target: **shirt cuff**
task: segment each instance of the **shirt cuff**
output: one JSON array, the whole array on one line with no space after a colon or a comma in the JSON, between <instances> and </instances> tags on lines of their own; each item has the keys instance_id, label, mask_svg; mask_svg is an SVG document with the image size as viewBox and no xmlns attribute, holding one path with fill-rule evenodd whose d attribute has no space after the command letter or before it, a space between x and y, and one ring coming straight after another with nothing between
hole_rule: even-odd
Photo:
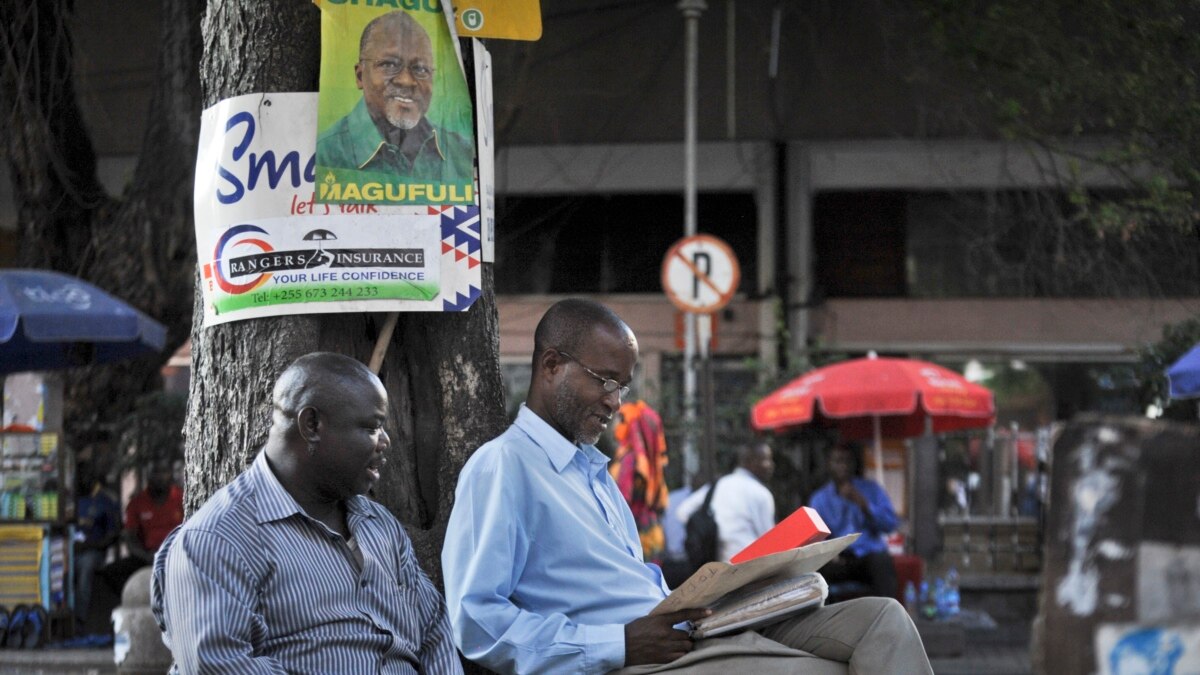
<instances>
[{"instance_id":1,"label":"shirt cuff","mask_svg":"<svg viewBox=\"0 0 1200 675\"><path fill-rule=\"evenodd\" d=\"M585 662L585 668L587 673L604 673L624 666L625 658L625 641L624 624L605 624L583 626L586 647Z\"/></svg>"}]
</instances>

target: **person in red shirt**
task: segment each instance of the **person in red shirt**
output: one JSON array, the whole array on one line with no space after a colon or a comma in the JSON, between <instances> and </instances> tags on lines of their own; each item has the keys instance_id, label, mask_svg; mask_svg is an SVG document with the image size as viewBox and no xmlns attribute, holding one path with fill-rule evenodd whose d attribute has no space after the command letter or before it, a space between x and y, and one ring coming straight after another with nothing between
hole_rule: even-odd
<instances>
[{"instance_id":1,"label":"person in red shirt","mask_svg":"<svg viewBox=\"0 0 1200 675\"><path fill-rule=\"evenodd\" d=\"M184 512L181 488L174 483L172 467L168 461L156 461L149 468L146 475L146 488L132 497L125 510L124 525L121 535L122 540L129 552L128 556L117 560L97 571L97 576L102 579L119 598L126 582L140 568L151 565L155 553L170 532L183 521Z\"/></svg>"}]
</instances>

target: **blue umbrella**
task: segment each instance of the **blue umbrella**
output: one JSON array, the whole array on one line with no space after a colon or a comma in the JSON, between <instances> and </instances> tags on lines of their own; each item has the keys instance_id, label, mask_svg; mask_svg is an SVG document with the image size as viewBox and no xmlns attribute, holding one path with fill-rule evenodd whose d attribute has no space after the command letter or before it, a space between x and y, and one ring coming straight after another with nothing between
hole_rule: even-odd
<instances>
[{"instance_id":1,"label":"blue umbrella","mask_svg":"<svg viewBox=\"0 0 1200 675\"><path fill-rule=\"evenodd\" d=\"M1166 372L1169 384L1169 396L1173 399L1200 397L1200 344L1199 343L1168 368Z\"/></svg>"},{"instance_id":2,"label":"blue umbrella","mask_svg":"<svg viewBox=\"0 0 1200 675\"><path fill-rule=\"evenodd\" d=\"M58 369L110 362L163 350L166 342L165 327L122 301L78 278L55 272L25 269L0 269L0 375L15 372Z\"/></svg>"}]
</instances>

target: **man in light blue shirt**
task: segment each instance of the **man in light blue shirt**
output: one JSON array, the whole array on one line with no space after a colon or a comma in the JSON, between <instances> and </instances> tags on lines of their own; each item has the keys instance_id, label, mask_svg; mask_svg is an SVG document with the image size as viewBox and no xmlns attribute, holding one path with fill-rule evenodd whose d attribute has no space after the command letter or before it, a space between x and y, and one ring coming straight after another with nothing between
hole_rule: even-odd
<instances>
[{"instance_id":1,"label":"man in light blue shirt","mask_svg":"<svg viewBox=\"0 0 1200 675\"><path fill-rule=\"evenodd\" d=\"M710 611L700 607L652 617L647 614L669 594L659 567L644 562L633 517L606 469L607 459L594 446L626 395L638 357L637 341L629 327L608 309L592 301L564 300L550 308L537 326L529 396L512 427L476 451L461 473L442 555L449 612L456 644L466 657L500 673L601 673L632 666L640 673L684 668L702 674L741 664L752 672L846 672L847 664L857 672L931 673L918 636L903 609L894 600L866 599L816 611L737 638L718 638L695 642L675 625L705 617Z\"/></svg>"}]
</instances>

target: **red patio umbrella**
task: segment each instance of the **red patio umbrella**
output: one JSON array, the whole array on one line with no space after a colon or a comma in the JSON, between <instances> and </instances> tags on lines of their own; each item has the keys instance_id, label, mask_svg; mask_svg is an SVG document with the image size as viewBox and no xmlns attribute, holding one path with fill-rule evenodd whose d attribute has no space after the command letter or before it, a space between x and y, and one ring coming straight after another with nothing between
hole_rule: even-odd
<instances>
[{"instance_id":1,"label":"red patio umbrella","mask_svg":"<svg viewBox=\"0 0 1200 675\"><path fill-rule=\"evenodd\" d=\"M923 434L929 419L934 433L990 426L995 415L993 395L987 388L970 382L957 373L932 363L916 360L877 357L873 354L866 358L851 360L813 370L783 386L757 403L752 410L752 426L758 430L782 431L809 424L836 428L844 439L874 439L875 462L882 483L882 437L901 438Z\"/></svg>"}]
</instances>

